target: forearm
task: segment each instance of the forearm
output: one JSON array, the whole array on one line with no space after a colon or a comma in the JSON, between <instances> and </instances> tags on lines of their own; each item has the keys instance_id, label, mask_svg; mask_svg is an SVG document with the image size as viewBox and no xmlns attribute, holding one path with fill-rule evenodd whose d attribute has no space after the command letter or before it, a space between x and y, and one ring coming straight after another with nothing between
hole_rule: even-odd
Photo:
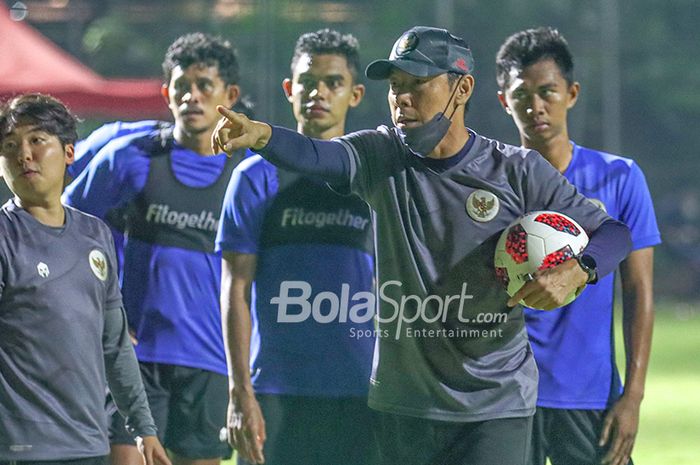
<instances>
[{"instance_id":1,"label":"forearm","mask_svg":"<svg viewBox=\"0 0 700 465\"><path fill-rule=\"evenodd\" d=\"M350 160L346 151L342 144L338 142L313 139L284 128L273 126L271 136L266 146L259 150L260 154L269 161L282 168L304 174L318 177L332 184L343 184L349 182L351 174Z\"/></svg>"},{"instance_id":2,"label":"forearm","mask_svg":"<svg viewBox=\"0 0 700 465\"><path fill-rule=\"evenodd\" d=\"M626 363L625 380L625 395L641 401L644 395L646 375L650 356L654 317L652 276L653 272L653 250L649 248L632 252L629 258L621 264L621 273L623 305L623 333L625 348Z\"/></svg>"},{"instance_id":3,"label":"forearm","mask_svg":"<svg viewBox=\"0 0 700 465\"><path fill-rule=\"evenodd\" d=\"M140 374L138 363L129 336L125 313L123 309L112 309L106 311L103 345L105 365L108 384L113 398L120 412L125 417L127 428L132 434L141 436L156 435L156 428L148 404L147 398Z\"/></svg>"},{"instance_id":4,"label":"forearm","mask_svg":"<svg viewBox=\"0 0 700 465\"><path fill-rule=\"evenodd\" d=\"M252 385L250 371L250 343L252 326L250 312L248 304L241 299L234 296L227 311L223 313L224 323L224 333L227 361L229 368L229 385L230 389L252 390Z\"/></svg>"},{"instance_id":5,"label":"forearm","mask_svg":"<svg viewBox=\"0 0 700 465\"><path fill-rule=\"evenodd\" d=\"M221 304L224 344L229 374L229 388L232 392L234 389L252 392L252 384L250 372L250 344L252 328L252 322L250 310L250 291L252 282L241 283L233 278L233 273L228 269L229 263L224 259L221 292Z\"/></svg>"},{"instance_id":6,"label":"forearm","mask_svg":"<svg viewBox=\"0 0 700 465\"><path fill-rule=\"evenodd\" d=\"M583 253L592 257L596 261L598 279L614 271L625 258L631 249L631 241L629 229L623 223L610 219L601 224L591 235L589 242Z\"/></svg>"}]
</instances>

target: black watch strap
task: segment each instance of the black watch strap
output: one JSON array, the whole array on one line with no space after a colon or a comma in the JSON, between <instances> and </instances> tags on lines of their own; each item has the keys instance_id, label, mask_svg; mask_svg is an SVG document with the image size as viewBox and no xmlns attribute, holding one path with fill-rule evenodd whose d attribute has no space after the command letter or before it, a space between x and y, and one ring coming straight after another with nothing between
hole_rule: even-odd
<instances>
[{"instance_id":1,"label":"black watch strap","mask_svg":"<svg viewBox=\"0 0 700 465\"><path fill-rule=\"evenodd\" d=\"M597 265L594 259L590 255L582 254L578 254L575 258L581 268L587 273L588 277L586 283L587 284L593 283L597 282Z\"/></svg>"}]
</instances>

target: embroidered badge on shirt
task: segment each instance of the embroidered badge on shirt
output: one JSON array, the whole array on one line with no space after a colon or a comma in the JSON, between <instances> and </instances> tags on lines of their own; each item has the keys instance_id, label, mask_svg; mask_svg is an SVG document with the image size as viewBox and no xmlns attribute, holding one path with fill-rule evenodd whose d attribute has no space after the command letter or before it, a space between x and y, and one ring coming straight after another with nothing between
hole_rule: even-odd
<instances>
[{"instance_id":1,"label":"embroidered badge on shirt","mask_svg":"<svg viewBox=\"0 0 700 465\"><path fill-rule=\"evenodd\" d=\"M40 277L45 278L49 276L50 272L48 266L43 262L39 262L37 265L37 271Z\"/></svg>"},{"instance_id":2,"label":"embroidered badge on shirt","mask_svg":"<svg viewBox=\"0 0 700 465\"><path fill-rule=\"evenodd\" d=\"M488 191L479 189L471 193L468 197L466 203L466 209L469 216L474 220L478 222L487 222L495 218L499 210L500 203L498 198L492 193Z\"/></svg>"},{"instance_id":3,"label":"embroidered badge on shirt","mask_svg":"<svg viewBox=\"0 0 700 465\"><path fill-rule=\"evenodd\" d=\"M89 257L89 263L92 270L96 277L102 281L106 281L108 274L108 264L105 256L102 251L95 249L90 252Z\"/></svg>"}]
</instances>

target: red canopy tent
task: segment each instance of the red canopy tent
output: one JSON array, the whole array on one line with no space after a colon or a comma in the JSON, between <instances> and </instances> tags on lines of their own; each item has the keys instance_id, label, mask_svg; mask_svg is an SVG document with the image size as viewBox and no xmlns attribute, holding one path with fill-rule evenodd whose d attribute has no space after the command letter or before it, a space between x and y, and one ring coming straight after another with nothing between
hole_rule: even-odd
<instances>
[{"instance_id":1,"label":"red canopy tent","mask_svg":"<svg viewBox=\"0 0 700 465\"><path fill-rule=\"evenodd\" d=\"M29 92L40 92L49 94L60 99L78 115L129 118L139 119L146 118L166 118L169 114L168 109L160 94L161 81L157 79L106 79L97 74L61 49L33 28L21 21L13 21L5 7L0 6L0 99L4 100L14 95Z\"/></svg>"}]
</instances>

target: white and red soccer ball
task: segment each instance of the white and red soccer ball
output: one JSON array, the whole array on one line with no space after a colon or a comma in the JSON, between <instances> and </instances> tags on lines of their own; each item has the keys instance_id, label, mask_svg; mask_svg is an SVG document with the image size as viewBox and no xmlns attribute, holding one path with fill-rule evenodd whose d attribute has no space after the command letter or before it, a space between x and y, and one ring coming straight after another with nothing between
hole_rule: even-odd
<instances>
[{"instance_id":1,"label":"white and red soccer ball","mask_svg":"<svg viewBox=\"0 0 700 465\"><path fill-rule=\"evenodd\" d=\"M536 271L553 267L570 259L581 253L588 243L588 236L581 226L571 218L561 213L550 211L535 211L518 218L505 229L497 243L494 260L496 275L506 288L508 295L513 296L531 277ZM570 294L563 305L570 303L580 294L580 290Z\"/></svg>"}]
</instances>

